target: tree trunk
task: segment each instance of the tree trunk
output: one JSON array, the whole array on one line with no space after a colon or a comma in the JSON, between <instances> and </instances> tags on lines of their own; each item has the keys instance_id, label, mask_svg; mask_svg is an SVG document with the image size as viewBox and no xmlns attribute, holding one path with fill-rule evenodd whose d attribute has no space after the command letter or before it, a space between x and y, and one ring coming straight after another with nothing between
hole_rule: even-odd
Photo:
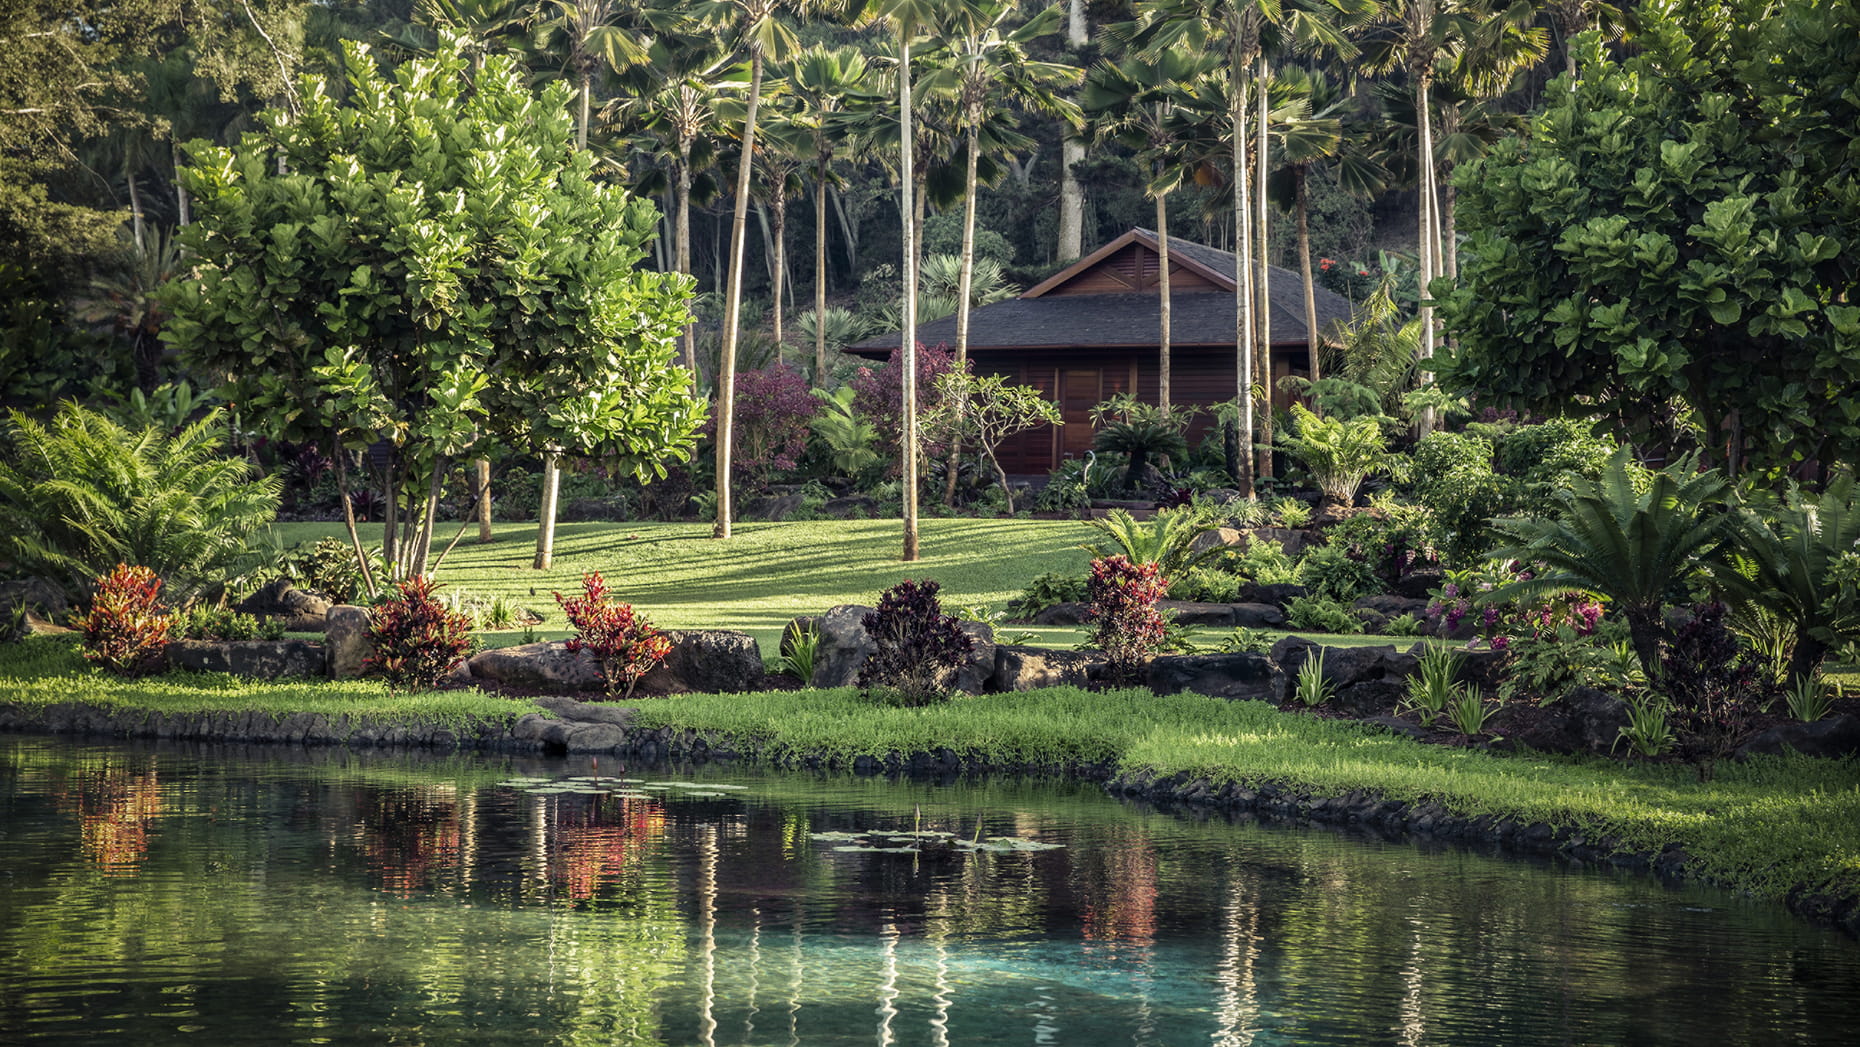
<instances>
[{"instance_id":1,"label":"tree trunk","mask_svg":"<svg viewBox=\"0 0 1860 1047\"><path fill-rule=\"evenodd\" d=\"M380 594L369 558L361 542L349 488L347 465L348 452L337 441L333 441L332 459L335 465L338 489L344 512L345 523L363 580L365 589L371 601Z\"/></svg>"},{"instance_id":2,"label":"tree trunk","mask_svg":"<svg viewBox=\"0 0 1860 1047\"><path fill-rule=\"evenodd\" d=\"M544 452L542 458L543 471L538 513L537 540L533 568L539 570L548 570L553 564L553 544L559 496L560 470L559 451L552 448Z\"/></svg>"},{"instance_id":3,"label":"tree trunk","mask_svg":"<svg viewBox=\"0 0 1860 1047\"><path fill-rule=\"evenodd\" d=\"M955 367L958 372L966 370L971 307L970 302L972 287L979 138L980 113L970 112L967 116L968 123L966 164L964 190L964 215L960 254L957 314ZM960 434L953 439L947 465L944 504L949 507L954 505L962 446ZM960 399L955 407L958 431L967 405Z\"/></svg>"},{"instance_id":4,"label":"tree trunk","mask_svg":"<svg viewBox=\"0 0 1860 1047\"><path fill-rule=\"evenodd\" d=\"M444 475L450 467L450 460L444 456L436 456L431 468L426 493L421 503L421 516L409 566L408 577L425 577L428 573L428 565Z\"/></svg>"},{"instance_id":5,"label":"tree trunk","mask_svg":"<svg viewBox=\"0 0 1860 1047\"><path fill-rule=\"evenodd\" d=\"M128 193L131 205L133 241L138 250L143 249L145 237L144 232L144 215L137 183L137 173L133 165L125 163Z\"/></svg>"},{"instance_id":6,"label":"tree trunk","mask_svg":"<svg viewBox=\"0 0 1860 1047\"><path fill-rule=\"evenodd\" d=\"M1265 390L1256 441L1261 445L1257 475L1268 477L1273 475L1273 371L1270 284L1270 236L1268 184L1269 72L1267 60L1262 51L1257 60L1254 86L1258 96L1257 129L1257 154L1255 160L1258 255L1256 259L1259 337L1256 365L1257 385Z\"/></svg>"},{"instance_id":7,"label":"tree trunk","mask_svg":"<svg viewBox=\"0 0 1860 1047\"><path fill-rule=\"evenodd\" d=\"M1295 173L1297 237L1304 301L1305 320L1307 327L1308 379L1315 383L1322 378L1319 356L1321 349L1314 293L1314 276L1311 263L1310 241L1308 221L1308 196L1307 169L1301 165Z\"/></svg>"},{"instance_id":8,"label":"tree trunk","mask_svg":"<svg viewBox=\"0 0 1860 1047\"><path fill-rule=\"evenodd\" d=\"M1083 255L1083 191L1075 176L1074 167L1085 158L1084 144L1062 137L1060 200L1055 255L1057 261L1070 261ZM1079 51L1089 44L1089 28L1085 0L1070 0L1068 7L1067 44L1070 50Z\"/></svg>"},{"instance_id":9,"label":"tree trunk","mask_svg":"<svg viewBox=\"0 0 1860 1047\"><path fill-rule=\"evenodd\" d=\"M1420 185L1418 253L1420 265L1420 317L1422 324L1422 343L1418 351L1421 360L1431 359L1434 354L1435 338L1434 315L1428 287L1435 275L1439 246L1435 214L1434 165L1428 77L1424 74L1416 79L1417 118L1420 134L1417 161ZM1424 410L1418 426L1420 435L1424 436L1432 432L1436 425L1435 411L1430 407ZM1422 372L1420 383L1427 384L1427 372Z\"/></svg>"},{"instance_id":10,"label":"tree trunk","mask_svg":"<svg viewBox=\"0 0 1860 1047\"><path fill-rule=\"evenodd\" d=\"M577 122L577 147L583 150L587 149L590 115L592 70L584 68L580 73L579 96L579 108Z\"/></svg>"},{"instance_id":11,"label":"tree trunk","mask_svg":"<svg viewBox=\"0 0 1860 1047\"><path fill-rule=\"evenodd\" d=\"M779 360L784 338L784 311L783 292L786 274L785 242L786 200L782 187L777 185L775 198L772 202L773 215L772 246L773 253L772 280L773 302L772 325Z\"/></svg>"},{"instance_id":12,"label":"tree trunk","mask_svg":"<svg viewBox=\"0 0 1860 1047\"><path fill-rule=\"evenodd\" d=\"M900 26L899 51L900 131L903 246L902 295L902 392L901 473L903 528L902 561L914 562L920 558L917 511L917 414L916 357L917 254L915 209L914 146L912 117L910 49L909 27Z\"/></svg>"},{"instance_id":13,"label":"tree trunk","mask_svg":"<svg viewBox=\"0 0 1860 1047\"><path fill-rule=\"evenodd\" d=\"M1158 282L1159 312L1159 410L1166 419L1171 414L1171 371L1172 301L1166 192L1158 191L1156 195L1156 211L1159 265Z\"/></svg>"},{"instance_id":14,"label":"tree trunk","mask_svg":"<svg viewBox=\"0 0 1860 1047\"><path fill-rule=\"evenodd\" d=\"M692 183L690 156L693 143L689 138L681 137L679 144L679 159L677 173L677 211L675 225L675 268L681 274L690 276L692 266L690 236L690 206ZM691 372L694 385L699 382L698 367L695 352L695 323L686 325L683 332L685 366Z\"/></svg>"},{"instance_id":15,"label":"tree trunk","mask_svg":"<svg viewBox=\"0 0 1860 1047\"><path fill-rule=\"evenodd\" d=\"M478 490L477 513L480 543L491 543L494 539L492 524L492 502L490 481L491 473L491 466L488 459L480 458L474 462L475 483Z\"/></svg>"},{"instance_id":16,"label":"tree trunk","mask_svg":"<svg viewBox=\"0 0 1860 1047\"><path fill-rule=\"evenodd\" d=\"M740 317L747 215L749 205L757 112L763 73L763 57L759 49L751 48L751 82L748 97L731 232L730 255L724 319L717 380L716 470L717 514L713 535L721 540L731 537L732 502L731 481L735 363Z\"/></svg>"},{"instance_id":17,"label":"tree trunk","mask_svg":"<svg viewBox=\"0 0 1860 1047\"><path fill-rule=\"evenodd\" d=\"M1665 630L1660 608L1656 606L1651 608L1626 608L1625 613L1629 627L1631 641L1648 681L1657 688L1662 674L1662 664L1661 651Z\"/></svg>"},{"instance_id":18,"label":"tree trunk","mask_svg":"<svg viewBox=\"0 0 1860 1047\"><path fill-rule=\"evenodd\" d=\"M1791 657L1789 682L1791 686L1800 686L1806 682L1811 683L1815 680L1828 651L1828 645L1798 631Z\"/></svg>"},{"instance_id":19,"label":"tree trunk","mask_svg":"<svg viewBox=\"0 0 1860 1047\"><path fill-rule=\"evenodd\" d=\"M1252 381L1255 332L1251 283L1251 243L1249 213L1250 206L1246 156L1247 140L1246 96L1243 88L1247 65L1237 37L1231 64L1232 180L1235 216L1236 364L1239 423L1236 432L1238 473L1235 478L1242 497L1254 497L1254 457L1252 451L1254 428Z\"/></svg>"},{"instance_id":20,"label":"tree trunk","mask_svg":"<svg viewBox=\"0 0 1860 1047\"><path fill-rule=\"evenodd\" d=\"M825 388L826 363L826 306L827 286L826 187L827 165L823 164L819 172L815 189L816 258L815 271L815 333L814 366L811 384L816 388Z\"/></svg>"},{"instance_id":21,"label":"tree trunk","mask_svg":"<svg viewBox=\"0 0 1860 1047\"><path fill-rule=\"evenodd\" d=\"M191 223L191 203L189 195L176 178L175 190L177 209L177 224L182 227ZM178 143L171 142L171 159L174 170L178 172L182 165Z\"/></svg>"}]
</instances>

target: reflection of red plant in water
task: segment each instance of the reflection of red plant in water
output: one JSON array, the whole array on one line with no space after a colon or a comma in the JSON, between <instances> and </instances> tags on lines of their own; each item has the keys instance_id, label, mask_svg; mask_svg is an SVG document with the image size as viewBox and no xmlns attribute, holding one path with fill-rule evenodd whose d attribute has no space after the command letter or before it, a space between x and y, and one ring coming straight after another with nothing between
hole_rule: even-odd
<instances>
[{"instance_id":1,"label":"reflection of red plant in water","mask_svg":"<svg viewBox=\"0 0 1860 1047\"><path fill-rule=\"evenodd\" d=\"M594 803L584 810L563 815L554 835L558 845L552 853L549 868L549 880L562 884L573 899L588 899L602 886L617 879L628 866L637 864L652 842L665 832L664 808L652 800L612 799Z\"/></svg>"},{"instance_id":2,"label":"reflection of red plant in water","mask_svg":"<svg viewBox=\"0 0 1860 1047\"><path fill-rule=\"evenodd\" d=\"M428 888L434 871L457 865L461 856L462 829L458 809L449 794L442 799L378 794L366 797L357 829L365 862L376 878L381 889L402 898L410 897L417 891Z\"/></svg>"},{"instance_id":3,"label":"reflection of red plant in water","mask_svg":"<svg viewBox=\"0 0 1860 1047\"><path fill-rule=\"evenodd\" d=\"M157 772L151 770L140 773L111 769L83 778L74 793L61 794L59 806L78 817L83 852L110 874L133 874L147 855L152 824L166 812Z\"/></svg>"},{"instance_id":4,"label":"reflection of red plant in water","mask_svg":"<svg viewBox=\"0 0 1860 1047\"><path fill-rule=\"evenodd\" d=\"M1122 942L1141 945L1153 942L1157 932L1156 905L1159 892L1157 854L1147 840L1139 837L1125 844L1108 848L1101 861L1105 875L1101 886L1086 895L1081 909L1082 935L1086 941Z\"/></svg>"}]
</instances>

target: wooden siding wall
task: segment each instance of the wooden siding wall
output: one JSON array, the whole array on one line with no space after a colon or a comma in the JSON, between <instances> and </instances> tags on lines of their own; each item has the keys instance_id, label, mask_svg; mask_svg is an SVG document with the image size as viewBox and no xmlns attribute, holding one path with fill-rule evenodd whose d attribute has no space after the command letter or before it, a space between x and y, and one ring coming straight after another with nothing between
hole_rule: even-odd
<instances>
[{"instance_id":1,"label":"wooden siding wall","mask_svg":"<svg viewBox=\"0 0 1860 1047\"><path fill-rule=\"evenodd\" d=\"M1131 244L1065 283L1046 292L1046 296L1084 295L1154 290L1158 284L1159 257L1145 246ZM1188 269L1171 257L1171 295L1210 292L1233 293L1216 285L1199 274Z\"/></svg>"},{"instance_id":2,"label":"wooden siding wall","mask_svg":"<svg viewBox=\"0 0 1860 1047\"><path fill-rule=\"evenodd\" d=\"M1092 443L1088 408L1116 393L1133 388L1144 402L1157 403L1160 369L1156 351L1129 349L1094 350L972 351L977 373L1005 375L1017 383L1032 386L1060 404L1065 426L1043 426L1011 438L998 450L1003 469L1011 475L1046 474L1064 459L1082 458ZM1199 445L1215 427L1207 406L1234 398L1236 391L1236 370L1233 349L1177 348L1172 352L1171 395L1172 405L1201 407L1187 431L1191 448ZM1291 374L1308 374L1303 345L1274 346L1274 403L1282 408L1288 406L1292 396L1278 388L1276 379Z\"/></svg>"}]
</instances>

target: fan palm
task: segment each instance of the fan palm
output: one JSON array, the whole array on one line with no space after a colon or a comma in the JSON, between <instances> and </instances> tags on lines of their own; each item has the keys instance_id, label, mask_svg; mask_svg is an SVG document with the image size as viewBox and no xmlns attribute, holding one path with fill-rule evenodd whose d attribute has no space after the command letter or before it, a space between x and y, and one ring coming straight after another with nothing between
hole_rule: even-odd
<instances>
[{"instance_id":1,"label":"fan palm","mask_svg":"<svg viewBox=\"0 0 1860 1047\"><path fill-rule=\"evenodd\" d=\"M866 75L866 59L856 48L844 47L832 49L816 46L801 53L785 68L788 89L797 103L796 122L811 134L815 217L815 316L830 315L826 305L827 281L827 190L835 179L834 163L845 128L847 110L854 104L871 99L861 87ZM823 385L827 369L828 326L816 324L812 331L815 350L813 381L817 388Z\"/></svg>"}]
</instances>

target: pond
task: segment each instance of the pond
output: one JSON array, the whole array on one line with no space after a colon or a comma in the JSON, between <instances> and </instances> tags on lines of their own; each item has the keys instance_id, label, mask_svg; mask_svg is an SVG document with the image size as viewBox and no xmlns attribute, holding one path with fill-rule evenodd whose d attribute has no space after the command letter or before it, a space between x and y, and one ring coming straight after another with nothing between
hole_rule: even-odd
<instances>
[{"instance_id":1,"label":"pond","mask_svg":"<svg viewBox=\"0 0 1860 1047\"><path fill-rule=\"evenodd\" d=\"M637 768L579 759L401 756L252 748L93 746L0 736L0 1041L429 1044L1286 1044L1849 1043L1860 1024L1860 945L1767 905L1709 890L1333 833L1178 817L1111 799L1095 788L1007 780L951 784L764 772L738 767Z\"/></svg>"}]
</instances>

